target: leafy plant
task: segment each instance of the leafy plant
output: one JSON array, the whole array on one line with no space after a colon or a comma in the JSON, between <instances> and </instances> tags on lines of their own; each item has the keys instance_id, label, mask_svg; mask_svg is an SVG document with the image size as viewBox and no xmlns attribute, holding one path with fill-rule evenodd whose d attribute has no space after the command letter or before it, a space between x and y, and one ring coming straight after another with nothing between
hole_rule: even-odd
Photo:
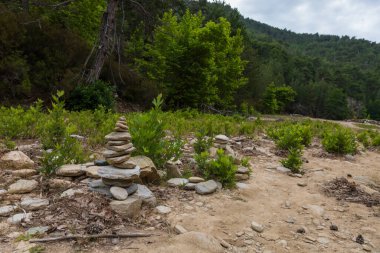
<instances>
[{"instance_id":1,"label":"leafy plant","mask_svg":"<svg viewBox=\"0 0 380 253\"><path fill-rule=\"evenodd\" d=\"M341 127L336 128L336 129L328 131L325 132L322 142L322 144L325 150L330 153L343 154L352 154L356 152L357 145L356 145L354 133L349 129Z\"/></svg>"},{"instance_id":2,"label":"leafy plant","mask_svg":"<svg viewBox=\"0 0 380 253\"><path fill-rule=\"evenodd\" d=\"M299 124L286 123L282 125L269 128L267 131L268 136L272 138L275 142L278 148L285 150L296 149L302 149L302 146L307 146L311 144L312 134L310 126Z\"/></svg>"},{"instance_id":3,"label":"leafy plant","mask_svg":"<svg viewBox=\"0 0 380 253\"><path fill-rule=\"evenodd\" d=\"M282 165L287 168L291 170L294 173L300 173L300 169L302 165L302 160L301 155L302 157L302 150L293 148L289 150L288 158L281 160Z\"/></svg>"},{"instance_id":4,"label":"leafy plant","mask_svg":"<svg viewBox=\"0 0 380 253\"><path fill-rule=\"evenodd\" d=\"M198 169L206 179L215 179L220 182L221 182L224 187L231 187L235 186L236 181L235 174L237 170L237 166L235 165L232 156L226 155L222 149L218 149L217 153L217 157L214 159L209 159L209 155L207 152L203 152L195 156L195 160L197 161Z\"/></svg>"},{"instance_id":5,"label":"leafy plant","mask_svg":"<svg viewBox=\"0 0 380 253\"><path fill-rule=\"evenodd\" d=\"M356 137L357 137L358 141L360 141L363 145L363 146L367 148L368 147L371 145L371 138L368 132L369 131L363 131L359 133L358 133Z\"/></svg>"},{"instance_id":6,"label":"leafy plant","mask_svg":"<svg viewBox=\"0 0 380 253\"><path fill-rule=\"evenodd\" d=\"M212 136L208 136L207 137L206 132L204 129L200 129L195 135L196 135L196 141L194 144L194 149L196 154L200 154L203 152L208 151L211 147L213 143L213 138Z\"/></svg>"},{"instance_id":7,"label":"leafy plant","mask_svg":"<svg viewBox=\"0 0 380 253\"><path fill-rule=\"evenodd\" d=\"M34 246L29 249L29 253L43 253L45 251L45 247L44 247L40 245L36 245L38 246Z\"/></svg>"}]
</instances>

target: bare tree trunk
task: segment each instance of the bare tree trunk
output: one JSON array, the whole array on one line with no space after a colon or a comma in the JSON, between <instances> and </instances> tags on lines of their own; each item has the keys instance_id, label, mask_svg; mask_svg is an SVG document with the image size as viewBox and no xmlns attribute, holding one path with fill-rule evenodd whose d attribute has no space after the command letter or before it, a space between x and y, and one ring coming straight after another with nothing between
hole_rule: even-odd
<instances>
[{"instance_id":1,"label":"bare tree trunk","mask_svg":"<svg viewBox=\"0 0 380 253\"><path fill-rule=\"evenodd\" d=\"M86 81L88 83L92 83L98 79L103 66L107 55L111 54L112 52L114 41L115 21L117 8L118 4L118 0L108 0L107 8L106 12L104 12L101 25L97 47L95 49L95 56L91 67L88 71Z\"/></svg>"}]
</instances>

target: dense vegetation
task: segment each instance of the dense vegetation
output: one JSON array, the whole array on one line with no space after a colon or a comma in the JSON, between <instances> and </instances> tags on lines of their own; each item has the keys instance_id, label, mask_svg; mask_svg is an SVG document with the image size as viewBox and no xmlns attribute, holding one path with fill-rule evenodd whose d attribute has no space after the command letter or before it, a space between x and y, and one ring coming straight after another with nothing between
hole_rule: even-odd
<instances>
[{"instance_id":1,"label":"dense vegetation","mask_svg":"<svg viewBox=\"0 0 380 253\"><path fill-rule=\"evenodd\" d=\"M361 39L315 34L297 34L286 30L282 30L242 17L238 11L223 3L217 2L179 0L163 1L119 1L113 51L104 64L100 78L102 82L89 88L84 79L84 65L94 60L89 56L98 37L102 16L108 2L101 0L92 1L86 0L68 1L49 0L40 2L28 1L0 1L0 78L0 103L7 105L24 103L29 104L40 97L48 104L50 95L58 90L65 90L66 107L72 110L93 109L99 104L112 109L114 105L112 92L117 92L119 99L149 107L153 98L162 93L165 101L163 109L191 108L230 111L240 111L247 115L257 110L266 113L295 113L331 119L342 119L354 117L380 119L380 48L378 44Z\"/></svg>"}]
</instances>

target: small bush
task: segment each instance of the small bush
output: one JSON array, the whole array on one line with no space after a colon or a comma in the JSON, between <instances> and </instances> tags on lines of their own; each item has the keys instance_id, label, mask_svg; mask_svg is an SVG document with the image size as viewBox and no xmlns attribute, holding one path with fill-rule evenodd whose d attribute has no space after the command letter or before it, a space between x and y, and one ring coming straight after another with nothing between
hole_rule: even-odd
<instances>
[{"instance_id":1,"label":"small bush","mask_svg":"<svg viewBox=\"0 0 380 253\"><path fill-rule=\"evenodd\" d=\"M65 164L69 164L84 163L86 156L84 151L83 151L81 143L77 140L68 136L61 144L57 144L51 152L45 152L43 157L41 161L41 167L40 171L46 175L50 175L54 174L57 169L61 166Z\"/></svg>"},{"instance_id":2,"label":"small bush","mask_svg":"<svg viewBox=\"0 0 380 253\"><path fill-rule=\"evenodd\" d=\"M89 110L94 110L100 106L101 106L107 109L114 109L115 103L114 90L110 84L100 80L98 80L91 84L83 84L77 85L74 89L70 94L67 100L67 108L74 111Z\"/></svg>"},{"instance_id":3,"label":"small bush","mask_svg":"<svg viewBox=\"0 0 380 253\"><path fill-rule=\"evenodd\" d=\"M358 134L357 133L357 137L358 141L362 143L364 147L368 148L371 144L371 139L369 134L368 131L363 131Z\"/></svg>"},{"instance_id":4,"label":"small bush","mask_svg":"<svg viewBox=\"0 0 380 253\"><path fill-rule=\"evenodd\" d=\"M294 173L300 173L300 170L303 162L301 157L302 155L302 151L299 149L291 149L290 148L289 153L287 158L282 160L281 162L283 166L289 169Z\"/></svg>"},{"instance_id":5,"label":"small bush","mask_svg":"<svg viewBox=\"0 0 380 253\"><path fill-rule=\"evenodd\" d=\"M312 136L311 127L307 125L286 123L279 126L272 127L267 130L268 136L275 140L277 147L283 150L298 149L302 149L302 146L309 146L311 142Z\"/></svg>"},{"instance_id":6,"label":"small bush","mask_svg":"<svg viewBox=\"0 0 380 253\"><path fill-rule=\"evenodd\" d=\"M134 115L130 121L130 131L134 145L136 148L136 154L147 156L152 159L156 166L161 167L163 166L165 162L173 158L176 160L180 157L181 153L182 141L178 138L173 140L165 139L165 124L160 117L162 113L161 108L162 102L162 96L160 95L153 101L154 107L147 113Z\"/></svg>"},{"instance_id":7,"label":"small bush","mask_svg":"<svg viewBox=\"0 0 380 253\"><path fill-rule=\"evenodd\" d=\"M217 156L216 159L209 159L209 155L207 152L203 152L195 156L195 161L196 159L198 165L198 169L206 179L215 179L220 182L221 182L223 186L229 188L235 186L236 182L235 174L238 166L234 165L234 161L232 157L225 154L223 150L219 149L217 152Z\"/></svg>"},{"instance_id":8,"label":"small bush","mask_svg":"<svg viewBox=\"0 0 380 253\"><path fill-rule=\"evenodd\" d=\"M196 141L194 144L194 149L196 154L200 154L203 152L208 151L211 147L213 143L213 137L211 136L206 136L206 131L202 129L196 133Z\"/></svg>"},{"instance_id":9,"label":"small bush","mask_svg":"<svg viewBox=\"0 0 380 253\"><path fill-rule=\"evenodd\" d=\"M352 154L356 152L357 145L356 145L354 133L349 129L340 127L336 128L336 129L328 131L325 132L322 142L322 144L325 150L330 153L343 154Z\"/></svg>"},{"instance_id":10,"label":"small bush","mask_svg":"<svg viewBox=\"0 0 380 253\"><path fill-rule=\"evenodd\" d=\"M376 147L380 147L380 134L377 134L377 135L373 137L372 142L372 146Z\"/></svg>"}]
</instances>

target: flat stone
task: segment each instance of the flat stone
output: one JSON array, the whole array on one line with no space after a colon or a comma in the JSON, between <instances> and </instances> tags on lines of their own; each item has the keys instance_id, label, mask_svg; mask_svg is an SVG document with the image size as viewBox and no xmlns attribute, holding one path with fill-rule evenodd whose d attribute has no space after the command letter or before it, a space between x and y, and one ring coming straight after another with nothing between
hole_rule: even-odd
<instances>
[{"instance_id":1,"label":"flat stone","mask_svg":"<svg viewBox=\"0 0 380 253\"><path fill-rule=\"evenodd\" d=\"M34 169L19 169L21 170L16 170L12 171L12 175L18 177L29 177L37 174L38 172Z\"/></svg>"},{"instance_id":2,"label":"flat stone","mask_svg":"<svg viewBox=\"0 0 380 253\"><path fill-rule=\"evenodd\" d=\"M105 136L106 141L129 141L131 140L131 136L130 133L126 132L113 132Z\"/></svg>"},{"instance_id":3,"label":"flat stone","mask_svg":"<svg viewBox=\"0 0 380 253\"><path fill-rule=\"evenodd\" d=\"M238 182L237 184L236 182L236 187L239 189L248 189L249 188L248 184Z\"/></svg>"},{"instance_id":4,"label":"flat stone","mask_svg":"<svg viewBox=\"0 0 380 253\"><path fill-rule=\"evenodd\" d=\"M149 157L143 156L134 156L129 159L126 163L131 165L128 166L130 167L134 165L140 167L140 179L145 183L150 183L159 184L161 178L153 162ZM126 167L128 167L127 164Z\"/></svg>"},{"instance_id":5,"label":"flat stone","mask_svg":"<svg viewBox=\"0 0 380 253\"><path fill-rule=\"evenodd\" d=\"M56 175L61 176L73 177L80 176L86 173L84 172L85 167L79 164L68 164L62 166L56 171Z\"/></svg>"},{"instance_id":6,"label":"flat stone","mask_svg":"<svg viewBox=\"0 0 380 253\"><path fill-rule=\"evenodd\" d=\"M189 181L188 179L182 178L171 178L171 179L167 181L168 186L173 187L180 187L186 185Z\"/></svg>"},{"instance_id":7,"label":"flat stone","mask_svg":"<svg viewBox=\"0 0 380 253\"><path fill-rule=\"evenodd\" d=\"M21 179L16 182L10 185L8 189L8 193L15 194L29 193L30 192L37 188L38 184L39 183L35 180L29 180Z\"/></svg>"},{"instance_id":8,"label":"flat stone","mask_svg":"<svg viewBox=\"0 0 380 253\"><path fill-rule=\"evenodd\" d=\"M34 198L26 197L21 200L21 204L20 204L22 208L29 211L30 210L36 210L41 209L41 208L49 205L49 200L47 199Z\"/></svg>"},{"instance_id":9,"label":"flat stone","mask_svg":"<svg viewBox=\"0 0 380 253\"><path fill-rule=\"evenodd\" d=\"M95 166L105 166L109 165L107 161L105 160L95 160L94 163Z\"/></svg>"},{"instance_id":10,"label":"flat stone","mask_svg":"<svg viewBox=\"0 0 380 253\"><path fill-rule=\"evenodd\" d=\"M183 234L189 232L181 225L178 224L174 226L174 231L178 234Z\"/></svg>"},{"instance_id":11,"label":"flat stone","mask_svg":"<svg viewBox=\"0 0 380 253\"><path fill-rule=\"evenodd\" d=\"M125 167L124 162L128 161L129 158L130 160L130 154L127 154L119 156L116 157L106 158L108 163L116 167L117 166L119 168L126 168L126 165Z\"/></svg>"},{"instance_id":12,"label":"flat stone","mask_svg":"<svg viewBox=\"0 0 380 253\"><path fill-rule=\"evenodd\" d=\"M235 174L235 177L236 181L244 181L249 179L249 175L247 174Z\"/></svg>"},{"instance_id":13,"label":"flat stone","mask_svg":"<svg viewBox=\"0 0 380 253\"><path fill-rule=\"evenodd\" d=\"M98 173L101 178L113 179L118 180L116 179L126 180L130 180L132 181L138 179L140 174L140 168L138 167L133 168L135 169L122 169L116 168L112 166L104 166L99 168Z\"/></svg>"},{"instance_id":14,"label":"flat stone","mask_svg":"<svg viewBox=\"0 0 380 253\"><path fill-rule=\"evenodd\" d=\"M34 166L34 162L26 155L21 151L12 151L3 155L0 159L0 169L16 170L23 169L32 169Z\"/></svg>"},{"instance_id":15,"label":"flat stone","mask_svg":"<svg viewBox=\"0 0 380 253\"><path fill-rule=\"evenodd\" d=\"M107 149L117 152L121 152L129 149L133 147L133 144L132 143L128 143L123 145L117 146L107 145L107 147L106 145Z\"/></svg>"},{"instance_id":16,"label":"flat stone","mask_svg":"<svg viewBox=\"0 0 380 253\"><path fill-rule=\"evenodd\" d=\"M7 219L7 222L14 225L20 224L23 221L29 221L32 216L32 213L18 213Z\"/></svg>"},{"instance_id":17,"label":"flat stone","mask_svg":"<svg viewBox=\"0 0 380 253\"><path fill-rule=\"evenodd\" d=\"M120 146L125 145L129 143L128 141L108 141L107 144L109 146Z\"/></svg>"},{"instance_id":18,"label":"flat stone","mask_svg":"<svg viewBox=\"0 0 380 253\"><path fill-rule=\"evenodd\" d=\"M91 167L86 167L84 170L86 174L87 177L96 178L96 179L101 177L99 176L98 171L100 167L98 166L89 166Z\"/></svg>"},{"instance_id":19,"label":"flat stone","mask_svg":"<svg viewBox=\"0 0 380 253\"><path fill-rule=\"evenodd\" d=\"M193 183L198 183L203 182L206 180L200 177L191 177L187 179L190 181L188 182Z\"/></svg>"},{"instance_id":20,"label":"flat stone","mask_svg":"<svg viewBox=\"0 0 380 253\"><path fill-rule=\"evenodd\" d=\"M320 206L316 205L307 205L306 208L315 216L323 216L325 212L324 208Z\"/></svg>"},{"instance_id":21,"label":"flat stone","mask_svg":"<svg viewBox=\"0 0 380 253\"><path fill-rule=\"evenodd\" d=\"M49 232L50 227L48 226L39 226L37 227L33 227L28 229L26 233L30 235L34 235L38 234L40 235L46 233L48 230Z\"/></svg>"},{"instance_id":22,"label":"flat stone","mask_svg":"<svg viewBox=\"0 0 380 253\"><path fill-rule=\"evenodd\" d=\"M218 187L217 183L213 180L210 180L205 182L199 183L195 186L195 190L197 194L203 195L210 194L214 192L218 189Z\"/></svg>"},{"instance_id":23,"label":"flat stone","mask_svg":"<svg viewBox=\"0 0 380 253\"><path fill-rule=\"evenodd\" d=\"M64 197L71 197L75 195L76 194L84 194L84 191L81 189L69 189L67 190L60 194L62 195L59 196Z\"/></svg>"},{"instance_id":24,"label":"flat stone","mask_svg":"<svg viewBox=\"0 0 380 253\"><path fill-rule=\"evenodd\" d=\"M225 143L229 141L229 137L228 137L225 135L219 134L221 135L216 135L215 137L215 141L217 142L221 142Z\"/></svg>"},{"instance_id":25,"label":"flat stone","mask_svg":"<svg viewBox=\"0 0 380 253\"><path fill-rule=\"evenodd\" d=\"M95 180L93 181L88 183L89 188L88 189L93 192L96 192L108 197L112 197L112 195L110 191L110 186L104 184L102 180Z\"/></svg>"},{"instance_id":26,"label":"flat stone","mask_svg":"<svg viewBox=\"0 0 380 253\"><path fill-rule=\"evenodd\" d=\"M264 227L260 224L254 221L252 221L251 224L251 228L255 231L259 233L262 233L264 231Z\"/></svg>"},{"instance_id":27,"label":"flat stone","mask_svg":"<svg viewBox=\"0 0 380 253\"><path fill-rule=\"evenodd\" d=\"M142 201L141 199L133 197L130 197L125 200L121 201L117 200L114 200L110 202L110 207L117 213L122 216L126 218L133 218L139 215L141 209Z\"/></svg>"},{"instance_id":28,"label":"flat stone","mask_svg":"<svg viewBox=\"0 0 380 253\"><path fill-rule=\"evenodd\" d=\"M317 238L317 242L318 242L322 244L327 244L331 241L327 238L325 237L319 237Z\"/></svg>"},{"instance_id":29,"label":"flat stone","mask_svg":"<svg viewBox=\"0 0 380 253\"><path fill-rule=\"evenodd\" d=\"M283 173L290 173L291 171L291 170L282 166L278 166L280 167L276 167L276 170Z\"/></svg>"},{"instance_id":30,"label":"flat stone","mask_svg":"<svg viewBox=\"0 0 380 253\"><path fill-rule=\"evenodd\" d=\"M187 183L184 187L185 190L195 190L195 186L198 184L195 183Z\"/></svg>"},{"instance_id":31,"label":"flat stone","mask_svg":"<svg viewBox=\"0 0 380 253\"><path fill-rule=\"evenodd\" d=\"M306 187L307 185L307 183L305 182L298 182L297 185L301 187Z\"/></svg>"},{"instance_id":32,"label":"flat stone","mask_svg":"<svg viewBox=\"0 0 380 253\"><path fill-rule=\"evenodd\" d=\"M141 199L143 203L149 206L156 206L157 202L156 198L153 193L149 190L149 188L144 185L138 184L137 185L138 189L137 190L133 195L133 197Z\"/></svg>"},{"instance_id":33,"label":"flat stone","mask_svg":"<svg viewBox=\"0 0 380 253\"><path fill-rule=\"evenodd\" d=\"M128 193L126 189L116 186L114 186L110 188L110 191L113 197L118 200L123 200L127 199L128 195Z\"/></svg>"},{"instance_id":34,"label":"flat stone","mask_svg":"<svg viewBox=\"0 0 380 253\"><path fill-rule=\"evenodd\" d=\"M119 179L112 179L102 178L102 180L105 185L111 186L115 186L124 187L122 188L128 187L132 185L134 181L133 180Z\"/></svg>"},{"instance_id":35,"label":"flat stone","mask_svg":"<svg viewBox=\"0 0 380 253\"><path fill-rule=\"evenodd\" d=\"M107 161L108 162L110 163L109 159L106 158L115 158L122 156L128 155L131 153L126 150L121 151L117 152L118 151L108 150L108 149L102 152L102 153L104 157L105 157ZM123 162L122 160L121 162Z\"/></svg>"},{"instance_id":36,"label":"flat stone","mask_svg":"<svg viewBox=\"0 0 380 253\"><path fill-rule=\"evenodd\" d=\"M7 194L8 191L4 189L0 189L0 196Z\"/></svg>"},{"instance_id":37,"label":"flat stone","mask_svg":"<svg viewBox=\"0 0 380 253\"><path fill-rule=\"evenodd\" d=\"M126 189L129 196L133 194L137 191L139 187L137 186L139 185L134 183Z\"/></svg>"},{"instance_id":38,"label":"flat stone","mask_svg":"<svg viewBox=\"0 0 380 253\"><path fill-rule=\"evenodd\" d=\"M8 206L1 206L0 209L0 217L3 216L3 217L5 216L9 216L16 208L16 206L6 205Z\"/></svg>"},{"instance_id":39,"label":"flat stone","mask_svg":"<svg viewBox=\"0 0 380 253\"><path fill-rule=\"evenodd\" d=\"M243 166L239 166L236 172L236 173L241 174L249 174L250 171L249 168Z\"/></svg>"},{"instance_id":40,"label":"flat stone","mask_svg":"<svg viewBox=\"0 0 380 253\"><path fill-rule=\"evenodd\" d=\"M157 206L155 209L156 212L160 214L169 214L171 212L171 208L166 206L164 206L160 205L162 206Z\"/></svg>"},{"instance_id":41,"label":"flat stone","mask_svg":"<svg viewBox=\"0 0 380 253\"><path fill-rule=\"evenodd\" d=\"M125 130L128 130L128 125L127 127L126 123L119 121L115 124L115 127Z\"/></svg>"},{"instance_id":42,"label":"flat stone","mask_svg":"<svg viewBox=\"0 0 380 253\"><path fill-rule=\"evenodd\" d=\"M58 188L62 189L66 189L74 186L75 185L71 182L67 180L54 178L49 180L49 187L53 188L54 189Z\"/></svg>"}]
</instances>

